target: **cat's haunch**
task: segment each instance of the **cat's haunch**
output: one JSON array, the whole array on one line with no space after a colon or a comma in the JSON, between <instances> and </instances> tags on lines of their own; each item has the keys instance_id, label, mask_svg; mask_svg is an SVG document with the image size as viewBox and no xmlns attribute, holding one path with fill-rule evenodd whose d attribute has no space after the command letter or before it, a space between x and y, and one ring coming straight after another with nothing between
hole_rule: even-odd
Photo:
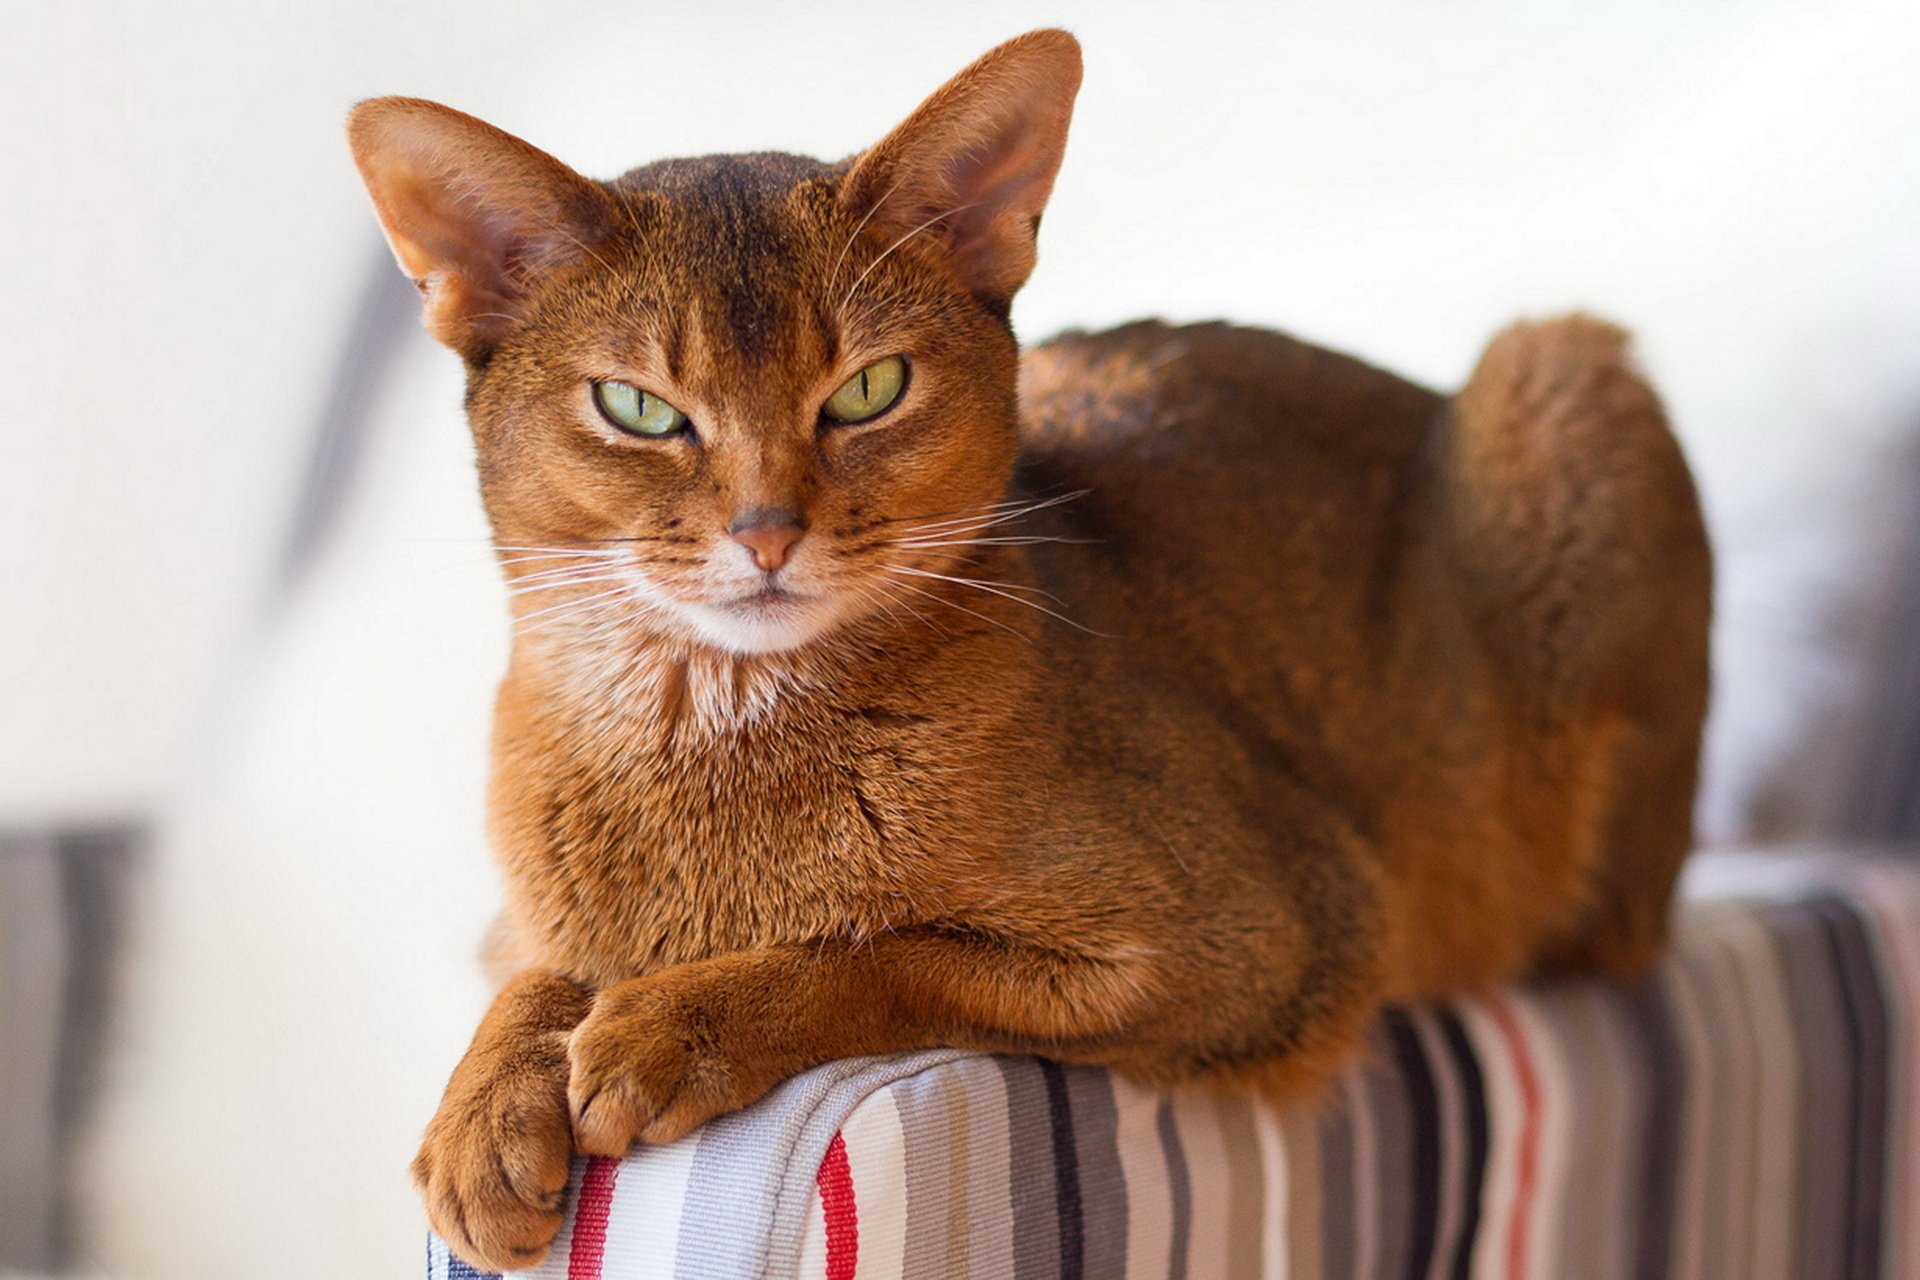
<instances>
[{"instance_id":1,"label":"cat's haunch","mask_svg":"<svg viewBox=\"0 0 1920 1280\"><path fill-rule=\"evenodd\" d=\"M671 1140L826 1059L948 1045L1109 1065L1142 1079L1303 1091L1324 1077L1381 1007L1558 968L1634 976L1657 957L1689 824L1707 682L1710 556L1685 462L1618 329L1578 316L1508 328L1453 397L1271 332L1144 323L1019 350L1008 320L1059 165L1082 69L1072 36L1041 30L996 47L868 150L835 164L771 153L662 161L600 183L481 121L418 99L377 99L354 110L349 138L396 257L422 290L426 327L464 358L480 483L511 598L514 650L496 708L490 828L507 895L489 951L501 991L452 1079L414 1167L434 1225L459 1255L486 1267L527 1267L557 1230L570 1156Z\"/></svg>"}]
</instances>

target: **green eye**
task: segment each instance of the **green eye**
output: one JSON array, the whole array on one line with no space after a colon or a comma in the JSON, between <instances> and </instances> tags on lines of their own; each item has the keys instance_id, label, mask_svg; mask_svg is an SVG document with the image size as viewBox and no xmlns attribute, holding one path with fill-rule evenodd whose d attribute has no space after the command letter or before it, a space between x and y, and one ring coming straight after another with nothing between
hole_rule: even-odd
<instances>
[{"instance_id":1,"label":"green eye","mask_svg":"<svg viewBox=\"0 0 1920 1280\"><path fill-rule=\"evenodd\" d=\"M840 423L856 423L875 417L891 406L904 388L906 377L906 364L902 358L896 356L884 359L863 369L847 380L824 405L822 412L829 420Z\"/></svg>"},{"instance_id":2,"label":"green eye","mask_svg":"<svg viewBox=\"0 0 1920 1280\"><path fill-rule=\"evenodd\" d=\"M623 431L637 436L658 438L673 435L688 426L687 416L659 397L623 381L605 380L592 383L593 397L597 408L608 421Z\"/></svg>"}]
</instances>

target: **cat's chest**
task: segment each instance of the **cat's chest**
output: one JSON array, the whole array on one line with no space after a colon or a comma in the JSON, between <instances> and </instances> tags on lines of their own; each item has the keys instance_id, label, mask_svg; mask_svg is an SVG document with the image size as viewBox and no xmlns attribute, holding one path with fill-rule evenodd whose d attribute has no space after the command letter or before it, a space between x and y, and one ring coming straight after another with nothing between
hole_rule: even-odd
<instances>
[{"instance_id":1,"label":"cat's chest","mask_svg":"<svg viewBox=\"0 0 1920 1280\"><path fill-rule=\"evenodd\" d=\"M645 720L622 725L547 727L545 749L522 753L508 740L497 754L493 801L495 839L508 882L508 923L533 961L600 982L722 953L833 936L859 937L907 923L907 902L920 910L943 899L943 879L971 850L956 847L950 818L969 806L961 774L942 767L937 737L927 726L820 706L798 706L722 727L681 720L670 731Z\"/></svg>"}]
</instances>

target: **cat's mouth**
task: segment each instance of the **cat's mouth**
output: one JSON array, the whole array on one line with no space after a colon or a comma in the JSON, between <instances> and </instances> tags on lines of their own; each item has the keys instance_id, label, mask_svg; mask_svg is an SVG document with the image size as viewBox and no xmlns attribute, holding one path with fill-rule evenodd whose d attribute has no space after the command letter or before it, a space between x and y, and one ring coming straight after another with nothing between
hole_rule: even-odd
<instances>
[{"instance_id":1,"label":"cat's mouth","mask_svg":"<svg viewBox=\"0 0 1920 1280\"><path fill-rule=\"evenodd\" d=\"M796 648L831 628L839 619L841 602L835 593L797 591L765 581L755 589L687 608L684 616L704 638L722 648L741 653L771 653Z\"/></svg>"},{"instance_id":2,"label":"cat's mouth","mask_svg":"<svg viewBox=\"0 0 1920 1280\"><path fill-rule=\"evenodd\" d=\"M785 611L805 603L811 597L774 585L768 585L759 589L731 599L725 602L726 608L754 614Z\"/></svg>"}]
</instances>

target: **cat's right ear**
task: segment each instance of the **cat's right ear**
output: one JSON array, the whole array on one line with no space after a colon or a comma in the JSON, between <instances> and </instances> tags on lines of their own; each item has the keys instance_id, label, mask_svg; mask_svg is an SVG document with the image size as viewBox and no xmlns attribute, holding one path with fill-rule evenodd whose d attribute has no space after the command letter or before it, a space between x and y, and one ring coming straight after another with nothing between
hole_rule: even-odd
<instances>
[{"instance_id":1,"label":"cat's right ear","mask_svg":"<svg viewBox=\"0 0 1920 1280\"><path fill-rule=\"evenodd\" d=\"M1035 266L1035 234L1062 159L1082 69L1079 45L1065 30L1043 28L999 45L954 77L881 142L855 160L841 188L841 198L860 223L895 244L923 233L945 246L947 261L963 285L1002 314Z\"/></svg>"},{"instance_id":2,"label":"cat's right ear","mask_svg":"<svg viewBox=\"0 0 1920 1280\"><path fill-rule=\"evenodd\" d=\"M347 138L396 259L423 294L423 325L442 342L470 360L481 360L519 318L530 292L547 272L587 254L612 224L613 206L605 192L548 154L477 119L430 101L385 97L360 103L349 116Z\"/></svg>"}]
</instances>

